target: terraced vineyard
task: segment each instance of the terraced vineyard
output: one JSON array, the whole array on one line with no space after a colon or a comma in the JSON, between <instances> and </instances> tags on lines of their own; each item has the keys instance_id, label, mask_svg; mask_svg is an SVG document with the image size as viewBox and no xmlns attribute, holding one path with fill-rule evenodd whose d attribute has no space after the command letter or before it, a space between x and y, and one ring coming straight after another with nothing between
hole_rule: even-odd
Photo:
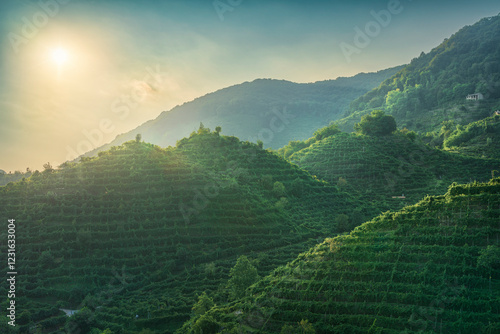
<instances>
[{"instance_id":1,"label":"terraced vineyard","mask_svg":"<svg viewBox=\"0 0 500 334\"><path fill-rule=\"evenodd\" d=\"M439 194L445 192L448 186L453 182L488 181L492 176L492 171L500 169L500 160L466 157L441 151L413 141L403 134L399 133L389 136L378 137L342 133L326 138L291 155L288 160L331 184L342 184L344 188L360 194L363 201L372 202L382 211L400 209L405 205L414 203L427 194Z\"/></svg>"},{"instance_id":2,"label":"terraced vineyard","mask_svg":"<svg viewBox=\"0 0 500 334\"><path fill-rule=\"evenodd\" d=\"M153 145L132 141L76 164L66 164L59 170L36 172L29 178L0 188L0 210L2 218L17 219L16 241L19 296L16 300L20 309L17 322L20 332L37 331L50 334L65 327L67 332L111 329L115 333L133 333L145 328L163 333L172 332L188 319L197 294L216 291L225 282L239 255L245 254L256 261L261 276L290 260L326 236L337 233L333 218L361 205L346 193L313 178L307 173L253 144L240 142L237 138L220 136L204 129L178 143L178 147L163 149ZM80 309L76 316L69 318L59 309ZM0 330L7 332L5 321L1 321ZM0 286L0 295L6 295L5 285ZM1 230L0 237L6 241L6 230ZM2 299L0 307L7 308L6 300Z\"/></svg>"},{"instance_id":3,"label":"terraced vineyard","mask_svg":"<svg viewBox=\"0 0 500 334\"><path fill-rule=\"evenodd\" d=\"M500 115L496 115L476 122L471 123L464 127L460 126L449 135L444 144L445 148L451 151L455 151L468 156L479 157L500 158Z\"/></svg>"},{"instance_id":4,"label":"terraced vineyard","mask_svg":"<svg viewBox=\"0 0 500 334\"><path fill-rule=\"evenodd\" d=\"M500 326L500 177L487 182L451 186L445 196L427 197L415 205L406 207L398 212L388 212L362 225L349 234L327 239L285 266L280 267L250 288L246 298L225 307L215 307L184 326L182 333L212 328L214 333L224 328L223 332L294 333L401 333L499 333Z\"/></svg>"}]
</instances>

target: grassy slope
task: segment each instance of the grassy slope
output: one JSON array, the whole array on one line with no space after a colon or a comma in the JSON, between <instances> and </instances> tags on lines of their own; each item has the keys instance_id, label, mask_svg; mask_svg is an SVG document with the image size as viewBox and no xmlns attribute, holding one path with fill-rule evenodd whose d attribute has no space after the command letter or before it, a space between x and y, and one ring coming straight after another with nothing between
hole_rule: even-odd
<instances>
[{"instance_id":1,"label":"grassy slope","mask_svg":"<svg viewBox=\"0 0 500 334\"><path fill-rule=\"evenodd\" d=\"M395 212L388 212L362 225L349 234L326 240L287 265L279 268L251 287L246 298L225 307L215 307L204 315L207 324L225 328L225 332L239 332L277 333L285 326L291 326L286 333L305 333L306 325L297 325L302 320L307 320L318 333L492 333L500 331L500 224L500 179L496 178L488 183L451 186L445 196L427 197L417 204Z\"/></svg>"},{"instance_id":2,"label":"grassy slope","mask_svg":"<svg viewBox=\"0 0 500 334\"><path fill-rule=\"evenodd\" d=\"M37 323L48 334L62 327L67 319L59 309L89 307L89 325L103 329L109 327L116 333L126 333L148 328L166 333L173 331L188 319L197 293L215 291L224 282L238 255L245 254L257 260L259 273L264 275L277 266L285 263L324 237L336 232L331 217L359 206L349 195L313 178L305 172L253 144L240 142L237 138L204 133L181 141L178 148L163 149L149 144L131 142L103 153L99 156L54 172L35 173L31 178L0 188L0 214L4 219L15 218L17 222L18 279L17 286L21 293L17 301L27 313L17 323L23 331L29 324ZM273 185L278 180L287 188L284 194L274 194ZM5 241L7 232L3 228L0 237ZM0 294L6 295L5 285L1 285ZM6 300L2 300L0 307L5 307Z\"/></svg>"}]
</instances>

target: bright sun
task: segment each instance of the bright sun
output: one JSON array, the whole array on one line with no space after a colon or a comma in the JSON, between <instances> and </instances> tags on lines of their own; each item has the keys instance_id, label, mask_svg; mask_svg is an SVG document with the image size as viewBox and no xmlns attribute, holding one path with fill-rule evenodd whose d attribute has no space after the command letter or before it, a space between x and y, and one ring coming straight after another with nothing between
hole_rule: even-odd
<instances>
[{"instance_id":1,"label":"bright sun","mask_svg":"<svg viewBox=\"0 0 500 334\"><path fill-rule=\"evenodd\" d=\"M52 51L51 57L53 61L54 62L58 65L62 65L66 63L68 61L69 55L67 51L65 49L61 48L57 48Z\"/></svg>"}]
</instances>

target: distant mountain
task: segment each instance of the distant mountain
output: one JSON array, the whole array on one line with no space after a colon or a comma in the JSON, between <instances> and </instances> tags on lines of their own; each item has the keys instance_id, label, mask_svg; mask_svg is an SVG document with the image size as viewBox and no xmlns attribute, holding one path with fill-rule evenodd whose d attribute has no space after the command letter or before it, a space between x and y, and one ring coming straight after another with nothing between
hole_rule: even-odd
<instances>
[{"instance_id":1,"label":"distant mountain","mask_svg":"<svg viewBox=\"0 0 500 334\"><path fill-rule=\"evenodd\" d=\"M494 111L500 109L500 15L493 17L485 18L471 26L466 26L427 54L423 53L392 77L384 81L381 85L353 101L345 118L338 123L344 131L352 131L352 126L364 115L375 109L383 109L394 116L400 126L423 132L437 130L443 121L451 120L463 125L492 115ZM477 93L480 100L467 100L468 95Z\"/></svg>"},{"instance_id":2,"label":"distant mountain","mask_svg":"<svg viewBox=\"0 0 500 334\"><path fill-rule=\"evenodd\" d=\"M259 275L264 276L277 266L284 264L322 239L337 232L335 217L356 211L358 225L375 213L345 192L316 179L304 171L256 145L200 128L195 134L178 142L178 147L165 149L138 141L131 141L78 163L65 163L60 170L35 171L31 177L0 187L0 217L16 218L17 284L21 292L15 301L19 306L17 327L21 333L29 332L34 323L42 333L69 332L89 333L91 328L110 329L115 333L135 333L147 328L162 333L171 333L190 317L192 306L198 294L217 290L226 280L239 255L247 255L255 260ZM69 319L61 309L80 310ZM5 317L0 323L0 332L8 333ZM0 229L0 238L7 241L7 228ZM7 296L7 285L1 284L0 295ZM2 297L0 307L6 310L8 299Z\"/></svg>"},{"instance_id":3,"label":"distant mountain","mask_svg":"<svg viewBox=\"0 0 500 334\"><path fill-rule=\"evenodd\" d=\"M500 333L500 254L499 233L500 177L486 183L451 186L445 196L427 197L415 205L407 207L397 212L388 212L360 226L349 234L328 239L256 283L247 290L247 296L226 305L216 306L201 314L195 314L179 333L361 333Z\"/></svg>"},{"instance_id":4,"label":"distant mountain","mask_svg":"<svg viewBox=\"0 0 500 334\"><path fill-rule=\"evenodd\" d=\"M201 121L207 127L223 126L225 134L235 135L244 140L255 142L260 139L264 142L265 147L278 148L286 144L291 140L308 138L316 129L328 125L330 121L340 119L352 101L375 87L402 68L401 66L373 73L362 73L353 77L302 84L281 80L261 79L225 88L164 112L155 119L147 122L135 129L119 136L110 143L88 153L84 156L94 156L98 152L134 139L139 132L145 141L165 147L175 145L176 141L187 136L198 127Z\"/></svg>"}]
</instances>

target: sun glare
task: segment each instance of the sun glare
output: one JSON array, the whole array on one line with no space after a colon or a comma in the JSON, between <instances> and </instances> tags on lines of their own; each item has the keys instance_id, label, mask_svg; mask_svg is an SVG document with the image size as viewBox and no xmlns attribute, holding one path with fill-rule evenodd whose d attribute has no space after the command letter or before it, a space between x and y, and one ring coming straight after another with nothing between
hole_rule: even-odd
<instances>
[{"instance_id":1,"label":"sun glare","mask_svg":"<svg viewBox=\"0 0 500 334\"><path fill-rule=\"evenodd\" d=\"M68 52L64 49L62 48L57 48L52 51L51 57L54 63L55 63L60 66L61 65L65 64L68 60L69 56Z\"/></svg>"}]
</instances>

